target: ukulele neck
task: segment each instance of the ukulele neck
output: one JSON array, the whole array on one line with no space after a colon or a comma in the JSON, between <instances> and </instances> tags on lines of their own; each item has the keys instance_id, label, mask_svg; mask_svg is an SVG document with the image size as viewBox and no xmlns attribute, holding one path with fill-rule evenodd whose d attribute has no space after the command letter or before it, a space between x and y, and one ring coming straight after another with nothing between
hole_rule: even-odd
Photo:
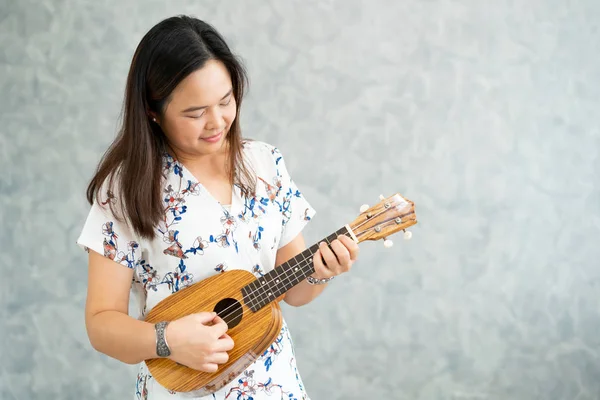
<instances>
[{"instance_id":1,"label":"ukulele neck","mask_svg":"<svg viewBox=\"0 0 600 400\"><path fill-rule=\"evenodd\" d=\"M352 238L351 234L345 226L305 250L286 262L278 266L271 271L242 288L243 299L246 305L254 312L259 310L279 297L314 273L313 257L319 247L317 243L324 242L330 245L337 237L343 235Z\"/></svg>"}]
</instances>

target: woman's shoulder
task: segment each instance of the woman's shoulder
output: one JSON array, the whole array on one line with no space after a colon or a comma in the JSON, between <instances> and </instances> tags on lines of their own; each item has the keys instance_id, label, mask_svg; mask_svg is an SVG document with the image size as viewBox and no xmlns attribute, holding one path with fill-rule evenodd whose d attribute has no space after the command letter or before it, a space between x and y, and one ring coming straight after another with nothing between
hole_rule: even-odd
<instances>
[{"instance_id":1,"label":"woman's shoulder","mask_svg":"<svg viewBox=\"0 0 600 400\"><path fill-rule=\"evenodd\" d=\"M276 168L280 163L282 159L282 155L278 148L275 145L262 141L250 139L245 139L242 143L243 152L245 157L252 163L254 167Z\"/></svg>"},{"instance_id":2,"label":"woman's shoulder","mask_svg":"<svg viewBox=\"0 0 600 400\"><path fill-rule=\"evenodd\" d=\"M273 154L279 151L276 146L266 142L258 140L252 139L244 139L242 142L242 147L245 152L256 153L261 154Z\"/></svg>"}]
</instances>

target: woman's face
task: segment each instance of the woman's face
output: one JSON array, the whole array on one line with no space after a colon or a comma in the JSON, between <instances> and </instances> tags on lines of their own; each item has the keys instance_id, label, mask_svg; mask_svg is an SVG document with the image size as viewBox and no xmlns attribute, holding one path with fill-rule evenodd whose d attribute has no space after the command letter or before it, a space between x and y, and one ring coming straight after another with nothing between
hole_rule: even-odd
<instances>
[{"instance_id":1,"label":"woman's face","mask_svg":"<svg viewBox=\"0 0 600 400\"><path fill-rule=\"evenodd\" d=\"M222 152L227 148L224 144L230 128L236 116L236 104L230 76L224 64L216 60L210 60L201 69L194 72L184 79L174 90L163 114L157 121L165 134L170 145L178 158L188 159Z\"/></svg>"}]
</instances>

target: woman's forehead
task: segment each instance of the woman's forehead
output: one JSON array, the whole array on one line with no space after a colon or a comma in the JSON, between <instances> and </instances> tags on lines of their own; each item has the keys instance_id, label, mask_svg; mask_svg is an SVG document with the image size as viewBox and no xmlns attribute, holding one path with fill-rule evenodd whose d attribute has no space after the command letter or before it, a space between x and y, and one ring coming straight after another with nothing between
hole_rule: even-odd
<instances>
[{"instance_id":1,"label":"woman's forehead","mask_svg":"<svg viewBox=\"0 0 600 400\"><path fill-rule=\"evenodd\" d=\"M191 106L196 107L211 106L220 103L232 88L232 84L230 76L225 66L220 61L210 60L202 68L192 73L183 80L180 83L173 92L170 103L174 106L186 108Z\"/></svg>"}]
</instances>

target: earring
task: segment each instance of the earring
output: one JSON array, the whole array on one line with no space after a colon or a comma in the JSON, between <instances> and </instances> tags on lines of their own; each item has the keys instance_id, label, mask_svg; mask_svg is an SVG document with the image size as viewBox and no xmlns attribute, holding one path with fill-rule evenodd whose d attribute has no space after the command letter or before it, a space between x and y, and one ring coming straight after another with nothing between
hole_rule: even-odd
<instances>
[{"instance_id":1,"label":"earring","mask_svg":"<svg viewBox=\"0 0 600 400\"><path fill-rule=\"evenodd\" d=\"M151 119L154 121L152 122L156 122L156 118Z\"/></svg>"}]
</instances>

